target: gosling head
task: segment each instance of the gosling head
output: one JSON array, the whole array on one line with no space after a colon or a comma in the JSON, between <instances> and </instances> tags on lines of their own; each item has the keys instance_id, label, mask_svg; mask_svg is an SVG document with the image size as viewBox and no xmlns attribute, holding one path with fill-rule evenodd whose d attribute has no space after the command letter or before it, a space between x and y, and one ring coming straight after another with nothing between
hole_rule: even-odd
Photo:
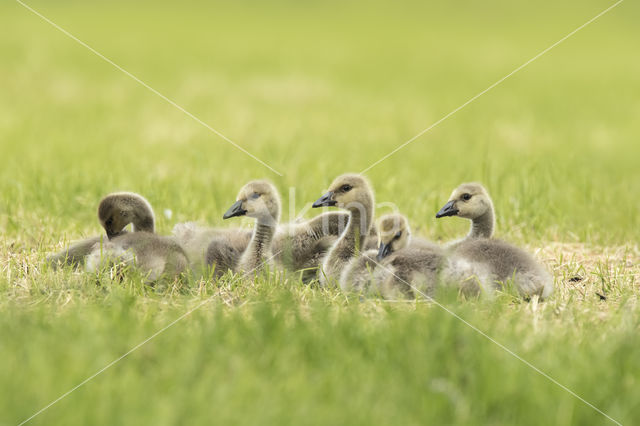
<instances>
[{"instance_id":1,"label":"gosling head","mask_svg":"<svg viewBox=\"0 0 640 426\"><path fill-rule=\"evenodd\" d=\"M373 203L373 197L371 187L368 181L364 176L357 174L345 174L336 178L329 187L329 190L312 205L313 208L328 206L334 206L349 210L367 210L372 209Z\"/></svg>"},{"instance_id":2,"label":"gosling head","mask_svg":"<svg viewBox=\"0 0 640 426\"><path fill-rule=\"evenodd\" d=\"M98 217L109 238L119 235L128 224L132 223L135 231L149 232L153 233L155 220L152 208L148 201L139 194L127 192L119 192L110 194L103 198L100 203L98 209Z\"/></svg>"},{"instance_id":3,"label":"gosling head","mask_svg":"<svg viewBox=\"0 0 640 426\"><path fill-rule=\"evenodd\" d=\"M265 180L256 180L248 183L241 189L236 199L237 200L227 211L223 216L223 220L238 216L246 216L254 218L263 223L275 226L279 222L280 208L281 204L277 190L273 184Z\"/></svg>"},{"instance_id":4,"label":"gosling head","mask_svg":"<svg viewBox=\"0 0 640 426\"><path fill-rule=\"evenodd\" d=\"M393 253L409 245L411 240L411 233L408 221L406 217L400 214L389 214L381 217L378 222L379 242L379 250L377 256L377 260L379 261Z\"/></svg>"},{"instance_id":5,"label":"gosling head","mask_svg":"<svg viewBox=\"0 0 640 426\"><path fill-rule=\"evenodd\" d=\"M482 216L493 209L492 202L485 188L480 183L464 183L454 190L448 202L436 213L436 218L451 216L457 216L473 220Z\"/></svg>"}]
</instances>

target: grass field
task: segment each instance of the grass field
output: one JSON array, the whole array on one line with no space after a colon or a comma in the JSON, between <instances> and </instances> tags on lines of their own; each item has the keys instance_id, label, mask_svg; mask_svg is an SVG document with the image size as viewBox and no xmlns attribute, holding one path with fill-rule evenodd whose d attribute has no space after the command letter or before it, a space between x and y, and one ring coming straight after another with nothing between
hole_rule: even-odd
<instances>
[{"instance_id":1,"label":"grass field","mask_svg":"<svg viewBox=\"0 0 640 426\"><path fill-rule=\"evenodd\" d=\"M532 2L293 2L94 2L33 0L29 5L280 172L272 172L13 0L0 4L0 324L0 425L17 425L191 309L198 309L28 422L35 425L140 424L491 424L636 424L640 422L640 156L639 5L626 1L367 172L380 203L391 202L410 218L416 234L442 242L465 234L468 224L460 219L433 219L455 186L466 180L483 181L492 193L498 214L498 236L531 249L554 273L557 291L546 303L524 303L505 294L487 302L443 298L442 305L365 300L303 284L291 276L280 275L255 281L191 282L185 288L149 289L134 277L117 284L76 271L52 271L44 265L45 256L72 240L100 233L95 210L101 196L117 189L145 194L157 211L158 231L167 235L175 223L193 219L217 226L241 185L253 178L270 178L282 192L285 220L316 214L305 210L339 173L364 169L609 6L610 1ZM508 347L520 360L494 343ZM390 209L381 203L376 214Z\"/></svg>"}]
</instances>

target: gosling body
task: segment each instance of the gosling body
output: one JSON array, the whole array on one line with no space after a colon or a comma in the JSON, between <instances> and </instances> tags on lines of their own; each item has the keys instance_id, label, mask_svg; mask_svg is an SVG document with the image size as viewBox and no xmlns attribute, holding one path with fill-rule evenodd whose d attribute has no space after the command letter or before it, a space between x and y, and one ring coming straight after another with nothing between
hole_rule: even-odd
<instances>
[{"instance_id":1,"label":"gosling body","mask_svg":"<svg viewBox=\"0 0 640 426\"><path fill-rule=\"evenodd\" d=\"M170 280L177 278L182 274L187 271L189 263L186 253L180 245L174 238L148 233L140 232L136 233L129 233L117 236L102 244L96 244L88 257L86 264L86 270L90 272L96 272L102 268L110 266L116 263L122 263L135 269L145 275L146 281L150 283L165 278Z\"/></svg>"},{"instance_id":2,"label":"gosling body","mask_svg":"<svg viewBox=\"0 0 640 426\"><path fill-rule=\"evenodd\" d=\"M349 220L349 214L345 212L327 212L310 219L299 223L290 223L279 226L278 230L274 239L272 248L277 262L287 269L301 272L303 281L310 281L316 277L318 268L321 264L327 252L346 228Z\"/></svg>"},{"instance_id":3,"label":"gosling body","mask_svg":"<svg viewBox=\"0 0 640 426\"><path fill-rule=\"evenodd\" d=\"M213 228L203 227L193 222L176 224L173 229L172 234L182 246L190 259L191 268L195 271L202 271L203 267L215 265L214 277L219 277L229 269L233 270L239 257L246 248L251 238L252 230L243 228Z\"/></svg>"},{"instance_id":4,"label":"gosling body","mask_svg":"<svg viewBox=\"0 0 640 426\"><path fill-rule=\"evenodd\" d=\"M340 287L342 291L347 292L367 293L371 289L371 284L374 279L374 274L379 264L376 258L379 250L370 249L365 251L359 256L352 258L347 264L340 275Z\"/></svg>"}]
</instances>

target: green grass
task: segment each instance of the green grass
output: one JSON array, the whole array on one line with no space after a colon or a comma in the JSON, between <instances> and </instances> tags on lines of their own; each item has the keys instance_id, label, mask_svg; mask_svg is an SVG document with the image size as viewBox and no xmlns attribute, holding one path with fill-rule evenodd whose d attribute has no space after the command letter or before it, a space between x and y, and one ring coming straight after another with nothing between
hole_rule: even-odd
<instances>
[{"instance_id":1,"label":"green grass","mask_svg":"<svg viewBox=\"0 0 640 426\"><path fill-rule=\"evenodd\" d=\"M511 2L328 2L309 5L298 2L46 2L39 0L28 4L281 172L276 175L15 2L0 4L0 269L0 425L17 424L206 299L206 304L32 420L31 424L506 424L606 424L609 420L436 305L363 300L303 285L288 275L250 281L190 282L185 288L149 289L133 278L117 283L70 271L54 272L43 266L44 256L72 240L100 232L95 210L100 196L118 189L145 194L157 211L159 232L167 234L175 223L194 219L217 226L241 185L252 178L272 179L283 195L285 221L292 219L319 196L337 174L364 169L613 3L604 1L518 4ZM521 303L505 294L490 302L444 298L442 304L624 425L640 422L640 316L638 278L640 274L640 166L638 79L639 6L628 0L367 173L380 203L392 202L409 217L416 233L440 242L464 234L467 224L461 220L434 220L434 214L459 182L478 179L488 186L497 207L499 236L531 249L553 270L558 292L543 304Z\"/></svg>"}]
</instances>

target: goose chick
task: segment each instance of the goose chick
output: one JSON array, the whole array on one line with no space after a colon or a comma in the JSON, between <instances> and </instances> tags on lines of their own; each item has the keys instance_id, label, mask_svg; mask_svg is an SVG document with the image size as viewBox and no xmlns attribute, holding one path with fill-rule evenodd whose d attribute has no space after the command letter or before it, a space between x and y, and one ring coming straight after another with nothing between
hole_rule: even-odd
<instances>
[{"instance_id":1,"label":"goose chick","mask_svg":"<svg viewBox=\"0 0 640 426\"><path fill-rule=\"evenodd\" d=\"M472 221L471 229L467 237L450 245L453 254L459 261L468 262L472 265L471 269L481 269L485 271L494 288L499 288L506 283L512 281L519 294L526 298L536 295L543 299L549 297L553 291L553 281L550 275L540 263L529 253L507 242L491 238L494 226L494 214L493 205L487 191L480 183L461 184L453 193L450 199L437 214L436 218L451 216L457 216L466 218Z\"/></svg>"},{"instance_id":2,"label":"goose chick","mask_svg":"<svg viewBox=\"0 0 640 426\"><path fill-rule=\"evenodd\" d=\"M276 231L281 209L281 204L278 192L272 183L265 180L256 180L248 183L240 190L236 201L223 216L224 220L239 216L248 216L256 219L256 224L250 242L240 257L235 271L247 273L256 272L263 269L264 265L270 263L271 255L271 244ZM207 255L212 254L209 249Z\"/></svg>"},{"instance_id":3,"label":"goose chick","mask_svg":"<svg viewBox=\"0 0 640 426\"><path fill-rule=\"evenodd\" d=\"M104 243L97 243L88 257L86 263L86 271L95 272L105 267L118 263L123 263L134 268L144 275L147 283L151 283L163 278L171 280L178 277L187 270L189 264L187 256L183 249L174 238L144 232L126 233L115 237Z\"/></svg>"},{"instance_id":4,"label":"goose chick","mask_svg":"<svg viewBox=\"0 0 640 426\"><path fill-rule=\"evenodd\" d=\"M127 225L132 224L134 232L154 232L155 222L153 210L150 204L145 198L138 194L130 192L117 192L105 196L100 202L98 208L98 218L101 225L104 229L108 238L110 239L124 233ZM102 240L103 236L97 236L76 242L66 249L48 257L47 261L56 269L59 265L71 265L75 267L83 265L86 257L92 252L94 246Z\"/></svg>"},{"instance_id":5,"label":"goose chick","mask_svg":"<svg viewBox=\"0 0 640 426\"><path fill-rule=\"evenodd\" d=\"M380 243L376 259L377 267L373 275L372 284L372 289L387 299L397 299L421 297L432 298L439 281L439 275L445 264L446 258L444 250L438 246L424 239L412 239L408 218L400 214L390 214L382 217L379 223Z\"/></svg>"},{"instance_id":6,"label":"goose chick","mask_svg":"<svg viewBox=\"0 0 640 426\"><path fill-rule=\"evenodd\" d=\"M324 258L320 275L320 284L324 286L337 284L342 271L353 257L359 255L364 246L372 226L374 202L374 194L368 181L364 176L357 174L345 174L336 178L330 186L328 191L311 206L315 208L326 206L342 208L350 212L350 218L347 227L340 237L331 247Z\"/></svg>"},{"instance_id":7,"label":"goose chick","mask_svg":"<svg viewBox=\"0 0 640 426\"><path fill-rule=\"evenodd\" d=\"M383 215L379 220L376 227L379 231L378 233L379 247L374 249L366 248L360 256L352 258L342 272L340 276L340 288L346 292L350 291L361 292L366 291L369 287L375 270L379 261L393 252L410 244L412 240L408 222L404 216L397 214Z\"/></svg>"}]
</instances>

